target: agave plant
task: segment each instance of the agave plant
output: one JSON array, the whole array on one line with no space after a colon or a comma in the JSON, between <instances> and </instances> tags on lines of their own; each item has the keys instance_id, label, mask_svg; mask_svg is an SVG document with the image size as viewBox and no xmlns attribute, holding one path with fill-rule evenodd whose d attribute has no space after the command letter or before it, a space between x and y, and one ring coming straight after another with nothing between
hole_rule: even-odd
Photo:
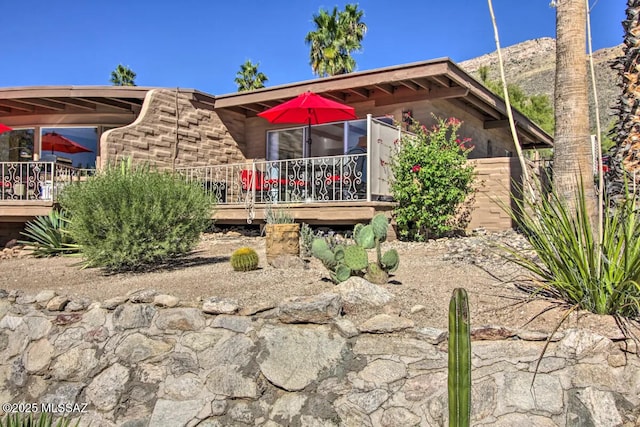
<instances>
[{"instance_id":1,"label":"agave plant","mask_svg":"<svg viewBox=\"0 0 640 427\"><path fill-rule=\"evenodd\" d=\"M65 211L53 209L48 216L39 216L26 224L25 229L21 234L29 239L25 241L19 241L33 250L32 255L36 257L47 257L65 254L72 254L80 252L80 246L76 244L68 233L67 228L69 221L69 217Z\"/></svg>"}]
</instances>

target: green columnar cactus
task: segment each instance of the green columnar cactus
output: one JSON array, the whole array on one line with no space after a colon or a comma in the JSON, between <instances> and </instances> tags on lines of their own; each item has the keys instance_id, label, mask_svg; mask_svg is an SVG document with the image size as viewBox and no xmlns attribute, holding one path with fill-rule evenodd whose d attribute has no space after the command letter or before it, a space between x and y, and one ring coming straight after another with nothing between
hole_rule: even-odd
<instances>
[{"instance_id":1,"label":"green columnar cactus","mask_svg":"<svg viewBox=\"0 0 640 427\"><path fill-rule=\"evenodd\" d=\"M471 360L470 321L467 291L462 288L455 288L450 301L449 312L448 370L448 391L449 427L464 427L470 425L471 402Z\"/></svg>"},{"instance_id":2,"label":"green columnar cactus","mask_svg":"<svg viewBox=\"0 0 640 427\"><path fill-rule=\"evenodd\" d=\"M377 214L368 225L356 224L353 231L353 239L356 245L336 246L331 249L325 238L316 238L311 245L312 254L323 262L323 265L329 269L332 280L337 283L347 280L351 276L361 276L374 283L383 284L387 283L390 272L396 271L399 265L399 253L394 249L387 251L382 256L380 244L387 239L388 219L384 214ZM366 250L376 248L376 262L371 264Z\"/></svg>"},{"instance_id":3,"label":"green columnar cactus","mask_svg":"<svg viewBox=\"0 0 640 427\"><path fill-rule=\"evenodd\" d=\"M259 258L255 250L251 248L247 247L243 247L238 249L232 253L230 261L232 266L235 271L249 271L258 269Z\"/></svg>"}]
</instances>

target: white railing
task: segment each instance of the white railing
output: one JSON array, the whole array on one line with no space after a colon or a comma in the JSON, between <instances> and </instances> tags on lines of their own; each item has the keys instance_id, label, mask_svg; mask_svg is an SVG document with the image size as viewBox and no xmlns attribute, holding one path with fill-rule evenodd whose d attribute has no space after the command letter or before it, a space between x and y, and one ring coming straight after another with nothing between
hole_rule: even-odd
<instances>
[{"instance_id":1,"label":"white railing","mask_svg":"<svg viewBox=\"0 0 640 427\"><path fill-rule=\"evenodd\" d=\"M22 201L26 202L35 201L55 201L62 188L69 183L82 181L95 173L95 169L81 169L51 162L0 162L0 201Z\"/></svg>"},{"instance_id":2,"label":"white railing","mask_svg":"<svg viewBox=\"0 0 640 427\"><path fill-rule=\"evenodd\" d=\"M362 172L367 160L367 154L350 155L267 161L254 161L247 163L197 167L180 167L176 170L190 181L200 182L203 187L218 204L244 204L248 201L259 203L337 202L344 201L367 200L366 187L366 177Z\"/></svg>"}]
</instances>

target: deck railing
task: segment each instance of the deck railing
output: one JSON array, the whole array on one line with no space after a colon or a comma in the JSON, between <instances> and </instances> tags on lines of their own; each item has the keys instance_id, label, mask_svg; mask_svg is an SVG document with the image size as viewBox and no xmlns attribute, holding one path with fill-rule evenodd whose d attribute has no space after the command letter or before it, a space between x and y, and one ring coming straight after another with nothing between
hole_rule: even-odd
<instances>
[{"instance_id":1,"label":"deck railing","mask_svg":"<svg viewBox=\"0 0 640 427\"><path fill-rule=\"evenodd\" d=\"M364 166L367 162L367 154L304 158L285 160L261 161L257 160L248 163L179 168L176 170L190 181L200 182L203 187L218 204L242 204L249 200L258 203L332 202L362 200L367 200L366 176L364 174Z\"/></svg>"},{"instance_id":2,"label":"deck railing","mask_svg":"<svg viewBox=\"0 0 640 427\"><path fill-rule=\"evenodd\" d=\"M51 162L0 162L0 201L55 201L62 188L71 182L83 180L95 173L95 169L82 169Z\"/></svg>"}]
</instances>

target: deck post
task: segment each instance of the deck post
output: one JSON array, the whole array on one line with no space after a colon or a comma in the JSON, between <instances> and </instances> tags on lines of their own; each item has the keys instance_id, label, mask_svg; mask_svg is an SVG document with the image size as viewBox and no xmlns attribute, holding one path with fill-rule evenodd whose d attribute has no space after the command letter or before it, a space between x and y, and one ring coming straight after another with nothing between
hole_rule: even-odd
<instances>
[{"instance_id":1,"label":"deck post","mask_svg":"<svg viewBox=\"0 0 640 427\"><path fill-rule=\"evenodd\" d=\"M372 114L367 114L367 122L366 126L367 132L367 142L366 159L365 159L367 167L366 168L367 173L366 180L366 199L369 203L371 200L371 179L373 175L371 167L371 152L372 144L371 146L372 128Z\"/></svg>"}]
</instances>

